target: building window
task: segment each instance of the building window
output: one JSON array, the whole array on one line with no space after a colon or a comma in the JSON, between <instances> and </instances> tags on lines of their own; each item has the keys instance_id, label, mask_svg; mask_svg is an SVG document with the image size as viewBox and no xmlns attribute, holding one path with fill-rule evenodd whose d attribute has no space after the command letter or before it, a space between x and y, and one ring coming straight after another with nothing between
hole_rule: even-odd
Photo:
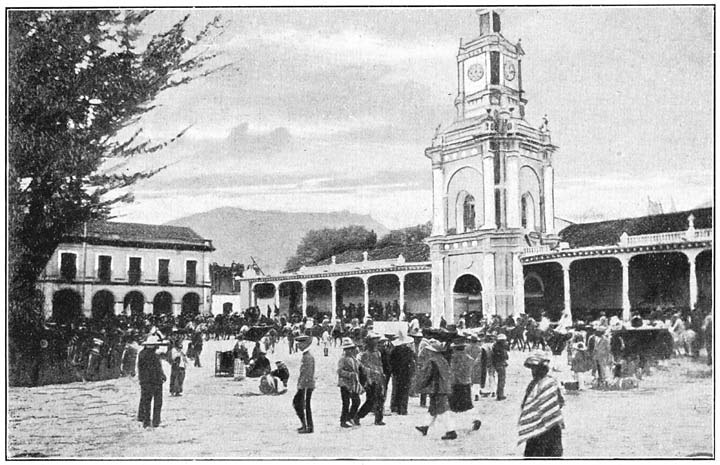
<instances>
[{"instance_id":1,"label":"building window","mask_svg":"<svg viewBox=\"0 0 720 465\"><path fill-rule=\"evenodd\" d=\"M490 52L491 81L490 83L494 85L499 85L500 75L500 56L499 52Z\"/></svg>"},{"instance_id":2,"label":"building window","mask_svg":"<svg viewBox=\"0 0 720 465\"><path fill-rule=\"evenodd\" d=\"M475 230L475 198L471 195L467 195L464 201L463 208L463 218L464 232L472 231Z\"/></svg>"},{"instance_id":3,"label":"building window","mask_svg":"<svg viewBox=\"0 0 720 465\"><path fill-rule=\"evenodd\" d=\"M142 259L139 257L130 257L129 260L128 278L129 284L133 285L139 283L141 279L141 267Z\"/></svg>"},{"instance_id":4,"label":"building window","mask_svg":"<svg viewBox=\"0 0 720 465\"><path fill-rule=\"evenodd\" d=\"M158 259L158 283L161 285L169 285L169 259Z\"/></svg>"},{"instance_id":5,"label":"building window","mask_svg":"<svg viewBox=\"0 0 720 465\"><path fill-rule=\"evenodd\" d=\"M100 255L98 258L98 278L101 282L106 283L111 281L112 273L112 257L110 256Z\"/></svg>"},{"instance_id":6,"label":"building window","mask_svg":"<svg viewBox=\"0 0 720 465\"><path fill-rule=\"evenodd\" d=\"M521 201L521 223L523 228L528 229L535 229L534 201L532 197L528 192L522 196Z\"/></svg>"},{"instance_id":7,"label":"building window","mask_svg":"<svg viewBox=\"0 0 720 465\"><path fill-rule=\"evenodd\" d=\"M196 270L197 262L189 259L186 263L186 285L195 285L197 281Z\"/></svg>"},{"instance_id":8,"label":"building window","mask_svg":"<svg viewBox=\"0 0 720 465\"><path fill-rule=\"evenodd\" d=\"M75 280L77 275L77 263L76 265L77 258L76 254L72 253L62 253L60 258L61 260L60 270L61 278L62 279L69 282Z\"/></svg>"}]
</instances>

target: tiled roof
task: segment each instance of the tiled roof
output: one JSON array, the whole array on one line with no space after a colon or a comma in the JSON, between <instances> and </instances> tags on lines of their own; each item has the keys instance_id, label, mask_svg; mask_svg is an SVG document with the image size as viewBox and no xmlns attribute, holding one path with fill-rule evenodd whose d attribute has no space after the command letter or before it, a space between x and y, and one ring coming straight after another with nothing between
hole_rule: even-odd
<instances>
[{"instance_id":1,"label":"tiled roof","mask_svg":"<svg viewBox=\"0 0 720 465\"><path fill-rule=\"evenodd\" d=\"M627 233L629 236L684 231L688 229L688 218L691 214L695 217L694 222L695 229L708 229L713 227L713 219L712 208L703 208L694 210L664 214L589 223L573 224L560 231L561 240L569 243L571 248L611 245L617 244L623 232Z\"/></svg>"},{"instance_id":2,"label":"tiled roof","mask_svg":"<svg viewBox=\"0 0 720 465\"><path fill-rule=\"evenodd\" d=\"M408 246L389 246L376 249L368 250L368 260L375 260L396 259L401 253L406 262L420 262L429 261L429 247L425 244L416 244ZM336 263L346 263L359 262L363 261L363 250L349 250L336 256ZM318 266L323 265L327 265L331 263L331 257L317 263Z\"/></svg>"},{"instance_id":3,"label":"tiled roof","mask_svg":"<svg viewBox=\"0 0 720 465\"><path fill-rule=\"evenodd\" d=\"M97 221L87 223L87 238L91 240L127 242L153 244L167 244L197 246L204 246L209 245L208 240L203 238L191 229L187 227L133 223L126 223ZM68 238L76 240L83 237L83 226L79 226Z\"/></svg>"}]
</instances>

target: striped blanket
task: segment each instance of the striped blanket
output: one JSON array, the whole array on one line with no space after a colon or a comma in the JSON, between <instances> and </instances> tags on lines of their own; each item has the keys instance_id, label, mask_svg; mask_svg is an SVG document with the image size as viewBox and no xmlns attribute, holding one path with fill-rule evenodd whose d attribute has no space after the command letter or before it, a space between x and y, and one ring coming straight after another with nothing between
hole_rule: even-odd
<instances>
[{"instance_id":1,"label":"striped blanket","mask_svg":"<svg viewBox=\"0 0 720 465\"><path fill-rule=\"evenodd\" d=\"M518 425L519 429L519 438L518 445L549 430L553 426L559 424L564 427L561 409L564 404L564 400L559 383L553 377L546 376L536 382L531 382L522 405L522 409Z\"/></svg>"}]
</instances>

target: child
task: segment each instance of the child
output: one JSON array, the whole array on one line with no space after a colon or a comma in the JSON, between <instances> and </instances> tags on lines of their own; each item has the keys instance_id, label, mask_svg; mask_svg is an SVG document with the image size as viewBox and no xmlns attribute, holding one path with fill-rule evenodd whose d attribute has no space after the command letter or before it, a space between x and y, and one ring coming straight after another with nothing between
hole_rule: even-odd
<instances>
[{"instance_id":1,"label":"child","mask_svg":"<svg viewBox=\"0 0 720 465\"><path fill-rule=\"evenodd\" d=\"M170 352L171 369L170 386L170 392L171 396L181 396L183 391L183 387L185 376L185 372L187 364L187 358L182 349L182 339L178 338L174 343L174 345Z\"/></svg>"},{"instance_id":2,"label":"child","mask_svg":"<svg viewBox=\"0 0 720 465\"><path fill-rule=\"evenodd\" d=\"M325 356L327 357L329 353L330 335L327 329L322 334L322 341L324 357Z\"/></svg>"}]
</instances>

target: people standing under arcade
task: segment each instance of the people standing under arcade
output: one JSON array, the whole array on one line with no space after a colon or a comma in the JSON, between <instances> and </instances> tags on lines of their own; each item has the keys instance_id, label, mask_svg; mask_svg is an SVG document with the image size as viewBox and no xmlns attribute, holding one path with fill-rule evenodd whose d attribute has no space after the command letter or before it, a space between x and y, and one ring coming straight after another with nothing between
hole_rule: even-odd
<instances>
[{"instance_id":1,"label":"people standing under arcade","mask_svg":"<svg viewBox=\"0 0 720 465\"><path fill-rule=\"evenodd\" d=\"M310 350L312 343L312 338L306 334L295 338L298 351L302 352L302 358L298 376L297 391L293 399L293 405L297 415L301 422L301 427L297 429L300 434L304 434L313 433L314 429L312 414L311 403L312 394L315 387L315 360Z\"/></svg>"},{"instance_id":2,"label":"people standing under arcade","mask_svg":"<svg viewBox=\"0 0 720 465\"><path fill-rule=\"evenodd\" d=\"M342 346L343 354L338 362L337 375L338 373L338 386L340 388L342 407L340 419L340 426L344 428L349 428L360 423L357 415L360 403L360 395L363 390L360 378L360 364L355 357L356 349L355 343L349 338L343 338Z\"/></svg>"},{"instance_id":3,"label":"people standing under arcade","mask_svg":"<svg viewBox=\"0 0 720 465\"><path fill-rule=\"evenodd\" d=\"M138 421L142 422L145 428L152 426L157 428L161 422L162 394L162 385L166 381L166 377L163 371L160 359L156 351L161 344L159 338L154 335L150 335L143 344L143 350L140 351L138 358L138 377L140 386L141 394L138 412ZM152 420L150 415L151 405L152 403Z\"/></svg>"},{"instance_id":4,"label":"people standing under arcade","mask_svg":"<svg viewBox=\"0 0 720 465\"><path fill-rule=\"evenodd\" d=\"M390 354L390 364L393 382L392 386L391 411L400 415L407 415L410 386L415 368L416 358L412 345L414 343L413 339L406 336L402 330L398 330L398 337L393 343L394 347Z\"/></svg>"}]
</instances>

